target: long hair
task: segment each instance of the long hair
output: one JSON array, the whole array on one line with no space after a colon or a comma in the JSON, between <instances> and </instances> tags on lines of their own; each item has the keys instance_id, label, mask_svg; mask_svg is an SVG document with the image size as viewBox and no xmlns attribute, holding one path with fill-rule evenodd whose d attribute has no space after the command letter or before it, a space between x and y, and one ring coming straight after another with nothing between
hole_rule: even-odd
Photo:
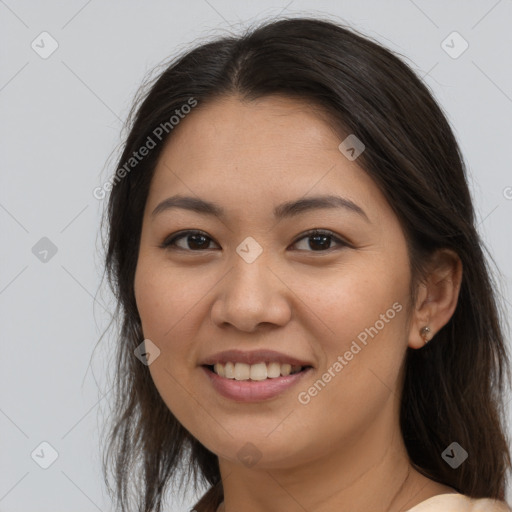
<instances>
[{"instance_id":1,"label":"long hair","mask_svg":"<svg viewBox=\"0 0 512 512\"><path fill-rule=\"evenodd\" d=\"M503 396L511 375L504 337L504 321L493 277L477 229L463 158L448 121L425 84L400 57L353 29L320 18L283 18L251 28L239 36L222 36L186 51L166 64L164 71L145 85L135 102L128 120L129 130L116 169L126 169L113 181L106 211L108 236L105 246L105 271L117 302L118 328L114 406L102 465L109 492L115 496L119 510L161 511L166 489L179 475L211 489L195 508L199 511L215 510L223 494L217 456L205 448L177 421L158 393L147 368L134 355L134 349L144 340L134 294L134 280L144 209L154 170L163 146L173 135L169 119L193 100L199 107L226 95L236 95L246 101L277 94L306 101L325 113L342 137L353 133L367 146L356 162L378 185L397 216L406 236L412 274L411 299L425 274L426 262L437 248L452 248L462 260L463 274L457 307L451 319L423 349L406 351L400 420L402 433L410 459L418 471L469 496L503 499L511 459L506 436ZM455 441L469 453L468 459L455 470L442 459L442 452ZM125 164L150 138L157 144L130 169ZM113 489L108 482L110 469L115 482Z\"/></svg>"}]
</instances>

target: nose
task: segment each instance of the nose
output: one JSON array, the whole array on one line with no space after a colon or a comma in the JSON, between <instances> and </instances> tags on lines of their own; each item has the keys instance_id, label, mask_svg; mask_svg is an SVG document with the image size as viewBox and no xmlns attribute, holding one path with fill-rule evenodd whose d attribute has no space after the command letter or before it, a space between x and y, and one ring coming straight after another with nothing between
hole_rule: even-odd
<instances>
[{"instance_id":1,"label":"nose","mask_svg":"<svg viewBox=\"0 0 512 512\"><path fill-rule=\"evenodd\" d=\"M237 256L233 267L219 284L218 292L211 310L212 321L219 327L224 328L229 325L241 331L250 332L256 331L262 325L284 326L291 319L291 291L277 271L270 268L265 258L260 257L252 263L248 263Z\"/></svg>"}]
</instances>

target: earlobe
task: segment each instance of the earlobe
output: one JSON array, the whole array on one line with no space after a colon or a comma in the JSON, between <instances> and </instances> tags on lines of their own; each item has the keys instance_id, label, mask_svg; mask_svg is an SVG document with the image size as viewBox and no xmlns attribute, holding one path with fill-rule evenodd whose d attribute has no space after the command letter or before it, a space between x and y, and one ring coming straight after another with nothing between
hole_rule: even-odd
<instances>
[{"instance_id":1,"label":"earlobe","mask_svg":"<svg viewBox=\"0 0 512 512\"><path fill-rule=\"evenodd\" d=\"M429 342L432 336L430 327L428 326L424 326L424 327L420 329L420 334L425 344Z\"/></svg>"},{"instance_id":2,"label":"earlobe","mask_svg":"<svg viewBox=\"0 0 512 512\"><path fill-rule=\"evenodd\" d=\"M456 308L462 279L462 263L457 253L449 249L440 249L433 256L430 265L430 272L419 287L415 306L410 324L408 347L416 349L421 348L431 341L440 330L448 323Z\"/></svg>"}]
</instances>

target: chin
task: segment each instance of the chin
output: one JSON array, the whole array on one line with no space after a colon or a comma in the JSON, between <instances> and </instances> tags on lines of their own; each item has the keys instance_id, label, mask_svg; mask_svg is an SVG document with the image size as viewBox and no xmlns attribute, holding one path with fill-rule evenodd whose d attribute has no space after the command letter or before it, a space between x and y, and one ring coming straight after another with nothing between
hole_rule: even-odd
<instances>
[{"instance_id":1,"label":"chin","mask_svg":"<svg viewBox=\"0 0 512 512\"><path fill-rule=\"evenodd\" d=\"M261 429L255 430L247 422L244 429L238 422L239 430L227 430L234 433L232 437L219 427L216 432L200 433L197 438L206 448L217 455L219 459L223 459L249 469L259 470L286 469L295 467L315 457L316 450L313 446L314 439L301 439L286 431L271 431L283 419L281 418L270 428ZM250 422L254 428L254 421Z\"/></svg>"}]
</instances>

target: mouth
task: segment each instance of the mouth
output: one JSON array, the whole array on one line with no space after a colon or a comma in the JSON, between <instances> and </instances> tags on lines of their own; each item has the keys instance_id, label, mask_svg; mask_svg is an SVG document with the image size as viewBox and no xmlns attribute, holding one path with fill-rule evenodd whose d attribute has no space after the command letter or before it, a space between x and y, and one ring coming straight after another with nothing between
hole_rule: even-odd
<instances>
[{"instance_id":1,"label":"mouth","mask_svg":"<svg viewBox=\"0 0 512 512\"><path fill-rule=\"evenodd\" d=\"M261 379L259 380L251 378L251 374L247 374L248 370L243 366L250 366L246 364L236 369L238 363L236 363L233 370L235 377L222 376L216 373L215 366L218 372L220 367L216 365L202 365L202 370L212 388L221 396L235 402L254 403L277 399L284 396L290 396L285 392L290 390L295 386L314 370L312 366L307 366L294 368L295 372L291 373L291 364L289 368L285 366L284 371L285 375L281 375L281 367L279 376L275 377L268 377L263 378L263 368L255 370L260 374L254 376ZM230 364L223 365L225 373L228 365L227 371L230 376ZM260 366L259 364L251 365L251 369L255 366ZM260 364L267 366L264 362Z\"/></svg>"},{"instance_id":2,"label":"mouth","mask_svg":"<svg viewBox=\"0 0 512 512\"><path fill-rule=\"evenodd\" d=\"M299 359L293 356L271 350L261 350L245 351L233 349L221 352L202 360L199 364L211 372L222 378L227 379L241 381L261 381L294 375L305 371L313 366L309 361Z\"/></svg>"},{"instance_id":3,"label":"mouth","mask_svg":"<svg viewBox=\"0 0 512 512\"><path fill-rule=\"evenodd\" d=\"M245 363L228 361L224 364L220 363L209 365L203 365L207 370L223 378L240 381L263 381L271 379L277 379L281 377L285 377L303 372L313 367L309 365L293 365L289 363L280 363L276 361L270 362L261 361L255 364L249 364Z\"/></svg>"}]
</instances>

